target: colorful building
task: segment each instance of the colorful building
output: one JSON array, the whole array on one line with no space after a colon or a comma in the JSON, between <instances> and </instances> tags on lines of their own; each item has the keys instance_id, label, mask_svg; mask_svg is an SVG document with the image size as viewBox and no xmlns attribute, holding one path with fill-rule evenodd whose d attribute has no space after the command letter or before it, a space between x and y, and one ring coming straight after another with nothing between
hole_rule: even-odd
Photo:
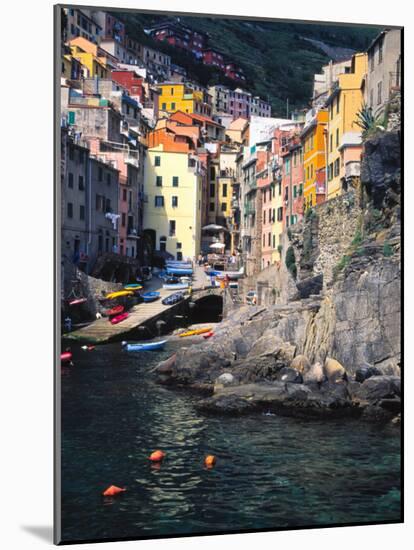
<instances>
[{"instance_id":1,"label":"colorful building","mask_svg":"<svg viewBox=\"0 0 414 550\"><path fill-rule=\"evenodd\" d=\"M191 140L187 139L187 148L180 141L179 145L171 141L159 140L159 145L148 148L145 166L145 189L144 232L153 243L154 249L162 253L166 252L178 260L185 258L194 258L200 253L201 223L202 175L198 158L191 149Z\"/></svg>"},{"instance_id":2,"label":"colorful building","mask_svg":"<svg viewBox=\"0 0 414 550\"><path fill-rule=\"evenodd\" d=\"M177 111L182 111L185 113L196 113L211 116L211 105L208 103L204 93L198 90L194 90L185 84L183 83L170 82L168 83L159 84L158 87L161 93L159 98L160 110L166 113L173 113Z\"/></svg>"},{"instance_id":3,"label":"colorful building","mask_svg":"<svg viewBox=\"0 0 414 550\"><path fill-rule=\"evenodd\" d=\"M88 10L73 7L71 8L63 8L66 15L66 40L70 40L77 37L82 37L96 44L98 44L102 35L102 28L99 23L87 14Z\"/></svg>"},{"instance_id":4,"label":"colorful building","mask_svg":"<svg viewBox=\"0 0 414 550\"><path fill-rule=\"evenodd\" d=\"M326 197L326 178L325 174L328 151L327 150L327 143L328 121L329 114L327 110L323 109L317 111L313 109L307 114L305 126L301 134L301 139L303 148L304 168L304 207L309 208L325 201Z\"/></svg>"},{"instance_id":5,"label":"colorful building","mask_svg":"<svg viewBox=\"0 0 414 550\"><path fill-rule=\"evenodd\" d=\"M138 75L135 71L123 70L116 70L111 72L111 76L114 81L118 83L122 86L128 91L130 95L139 101L144 105L145 99L145 90L143 84L144 79Z\"/></svg>"},{"instance_id":6,"label":"colorful building","mask_svg":"<svg viewBox=\"0 0 414 550\"><path fill-rule=\"evenodd\" d=\"M271 140L266 144L259 144L266 146L257 151L256 176L257 191L261 194L261 204L262 208L261 213L261 249L260 268L263 269L271 265L273 249L272 235L274 218L275 214L272 203L272 176L269 168Z\"/></svg>"},{"instance_id":7,"label":"colorful building","mask_svg":"<svg viewBox=\"0 0 414 550\"><path fill-rule=\"evenodd\" d=\"M208 48L202 52L203 56L202 59L204 64L210 66L216 67L222 71L226 70L225 69L224 55L216 49L212 48Z\"/></svg>"},{"instance_id":8,"label":"colorful building","mask_svg":"<svg viewBox=\"0 0 414 550\"><path fill-rule=\"evenodd\" d=\"M202 51L206 46L208 38L207 34L203 33L199 31L195 31L183 25L177 21L164 21L146 30L155 40L168 42L172 46L177 48L184 49L191 53L198 58L202 58Z\"/></svg>"},{"instance_id":9,"label":"colorful building","mask_svg":"<svg viewBox=\"0 0 414 550\"><path fill-rule=\"evenodd\" d=\"M295 130L291 131L288 135L284 137L280 153L282 170L281 172L282 178L283 210L283 229L295 224L303 218L304 200L303 194L304 186L304 173L303 150L300 138L300 126Z\"/></svg>"},{"instance_id":10,"label":"colorful building","mask_svg":"<svg viewBox=\"0 0 414 550\"><path fill-rule=\"evenodd\" d=\"M363 104L363 100L362 83L367 71L367 56L364 52L353 55L349 72L339 75L337 80L331 90L325 104L329 114L328 131L327 177L328 183L327 198L330 199L342 193L341 184L341 155L339 149L344 134L351 133L360 134L360 128L356 123L357 117L357 113L361 108Z\"/></svg>"}]
</instances>

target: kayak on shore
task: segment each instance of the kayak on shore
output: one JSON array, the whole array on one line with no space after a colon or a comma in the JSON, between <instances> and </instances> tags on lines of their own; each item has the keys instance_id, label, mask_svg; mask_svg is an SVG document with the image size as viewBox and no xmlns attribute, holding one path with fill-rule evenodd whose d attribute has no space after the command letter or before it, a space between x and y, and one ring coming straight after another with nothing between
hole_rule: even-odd
<instances>
[{"instance_id":1,"label":"kayak on shore","mask_svg":"<svg viewBox=\"0 0 414 550\"><path fill-rule=\"evenodd\" d=\"M129 314L125 312L115 316L110 319L110 323L114 325L119 323L123 321L127 318L128 318Z\"/></svg>"},{"instance_id":2,"label":"kayak on shore","mask_svg":"<svg viewBox=\"0 0 414 550\"><path fill-rule=\"evenodd\" d=\"M156 291L150 291L152 292L147 292L143 294L141 294L141 296L144 302L147 303L152 302L160 298L160 293Z\"/></svg>"},{"instance_id":3,"label":"kayak on shore","mask_svg":"<svg viewBox=\"0 0 414 550\"><path fill-rule=\"evenodd\" d=\"M177 336L181 337L185 337L197 335L201 335L202 334L211 332L212 328L213 327L204 327L206 328L202 328L190 330L182 333Z\"/></svg>"},{"instance_id":4,"label":"kayak on shore","mask_svg":"<svg viewBox=\"0 0 414 550\"><path fill-rule=\"evenodd\" d=\"M184 299L184 294L181 292L177 292L175 293L170 295L163 299L162 302L163 305L173 305Z\"/></svg>"},{"instance_id":5,"label":"kayak on shore","mask_svg":"<svg viewBox=\"0 0 414 550\"><path fill-rule=\"evenodd\" d=\"M133 296L134 294L135 293L131 290L120 290L122 291L118 291L110 293L105 296L106 299L115 299L120 297Z\"/></svg>"}]
</instances>

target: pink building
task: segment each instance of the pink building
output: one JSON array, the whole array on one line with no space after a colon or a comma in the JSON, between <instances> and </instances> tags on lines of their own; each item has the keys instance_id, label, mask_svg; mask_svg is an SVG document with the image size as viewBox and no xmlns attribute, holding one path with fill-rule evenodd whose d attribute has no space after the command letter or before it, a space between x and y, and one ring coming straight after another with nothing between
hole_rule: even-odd
<instances>
[{"instance_id":1,"label":"pink building","mask_svg":"<svg viewBox=\"0 0 414 550\"><path fill-rule=\"evenodd\" d=\"M211 66L214 66L223 71L225 70L224 58L223 54L212 48L210 48L203 51L203 64Z\"/></svg>"},{"instance_id":2,"label":"pink building","mask_svg":"<svg viewBox=\"0 0 414 550\"><path fill-rule=\"evenodd\" d=\"M304 202L303 198L304 178L303 151L299 133L300 133L300 125L298 127L285 133L281 138L280 154L282 166L282 182L283 204L283 228L285 229L291 225L295 224L302 219L303 215Z\"/></svg>"}]
</instances>

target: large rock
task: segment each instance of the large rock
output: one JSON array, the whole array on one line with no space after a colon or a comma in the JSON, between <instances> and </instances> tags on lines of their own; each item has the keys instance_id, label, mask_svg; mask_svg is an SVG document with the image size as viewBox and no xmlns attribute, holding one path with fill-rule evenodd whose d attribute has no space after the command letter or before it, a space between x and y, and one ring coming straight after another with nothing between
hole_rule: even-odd
<instances>
[{"instance_id":1,"label":"large rock","mask_svg":"<svg viewBox=\"0 0 414 550\"><path fill-rule=\"evenodd\" d=\"M278 372L277 376L277 380L279 380L286 383L298 383L302 384L303 382L303 378L301 373L297 370L291 367L284 367Z\"/></svg>"},{"instance_id":2,"label":"large rock","mask_svg":"<svg viewBox=\"0 0 414 550\"><path fill-rule=\"evenodd\" d=\"M313 365L307 370L303 373L303 380L305 384L320 384L324 381L325 377L324 371L321 363L317 362Z\"/></svg>"},{"instance_id":3,"label":"large rock","mask_svg":"<svg viewBox=\"0 0 414 550\"><path fill-rule=\"evenodd\" d=\"M301 373L303 374L305 372L309 371L311 366L309 361L307 357L305 355L299 354L291 361L290 366L291 368L295 369Z\"/></svg>"},{"instance_id":4,"label":"large rock","mask_svg":"<svg viewBox=\"0 0 414 550\"><path fill-rule=\"evenodd\" d=\"M357 369L355 373L355 381L358 382L362 383L369 378L373 376L381 376L382 372L377 368L372 366L362 366L358 368Z\"/></svg>"},{"instance_id":5,"label":"large rock","mask_svg":"<svg viewBox=\"0 0 414 550\"><path fill-rule=\"evenodd\" d=\"M373 376L364 381L362 384L357 385L355 384L352 389L352 396L355 400L371 402L378 402L385 399L391 399L400 398L401 394L401 378L394 376Z\"/></svg>"},{"instance_id":6,"label":"large rock","mask_svg":"<svg viewBox=\"0 0 414 550\"><path fill-rule=\"evenodd\" d=\"M346 372L344 367L336 360L332 358L328 357L325 361L324 368L324 372L329 382L333 383L342 380L346 379Z\"/></svg>"}]
</instances>

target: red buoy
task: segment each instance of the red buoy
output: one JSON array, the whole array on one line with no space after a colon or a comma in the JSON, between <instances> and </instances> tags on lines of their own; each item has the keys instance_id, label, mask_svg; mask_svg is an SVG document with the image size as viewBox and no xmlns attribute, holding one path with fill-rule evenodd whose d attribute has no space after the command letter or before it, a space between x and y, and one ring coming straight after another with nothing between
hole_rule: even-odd
<instances>
[{"instance_id":1,"label":"red buoy","mask_svg":"<svg viewBox=\"0 0 414 550\"><path fill-rule=\"evenodd\" d=\"M115 496L121 493L126 491L126 489L125 488L121 488L114 485L110 485L102 494L104 496Z\"/></svg>"},{"instance_id":2,"label":"red buoy","mask_svg":"<svg viewBox=\"0 0 414 550\"><path fill-rule=\"evenodd\" d=\"M216 461L216 457L213 455L207 455L205 458L204 463L207 468L211 468L215 465Z\"/></svg>"},{"instance_id":3,"label":"red buoy","mask_svg":"<svg viewBox=\"0 0 414 550\"><path fill-rule=\"evenodd\" d=\"M70 362L72 358L72 353L68 351L66 352L61 353L60 358L62 363Z\"/></svg>"},{"instance_id":4,"label":"red buoy","mask_svg":"<svg viewBox=\"0 0 414 550\"><path fill-rule=\"evenodd\" d=\"M163 451L159 450L157 450L151 453L151 455L147 458L153 462L161 462L164 458L166 455Z\"/></svg>"}]
</instances>

